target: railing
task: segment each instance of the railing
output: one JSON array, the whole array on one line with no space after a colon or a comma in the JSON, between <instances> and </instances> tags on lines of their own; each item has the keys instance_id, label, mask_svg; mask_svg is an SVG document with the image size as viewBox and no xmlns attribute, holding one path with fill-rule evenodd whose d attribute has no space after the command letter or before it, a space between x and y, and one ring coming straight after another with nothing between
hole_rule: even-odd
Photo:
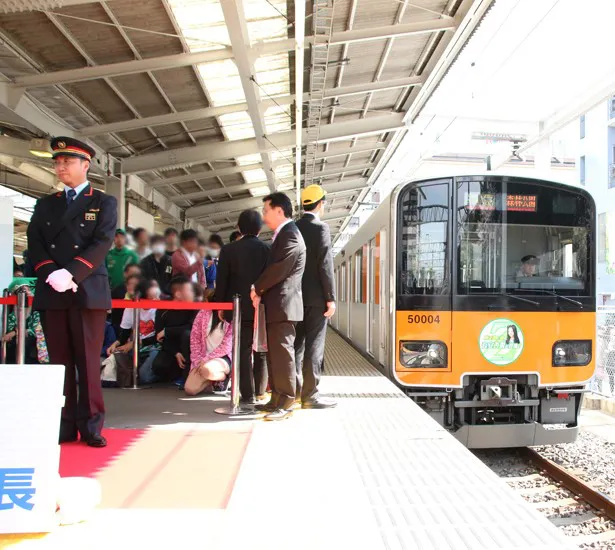
<instances>
[{"instance_id":1,"label":"railing","mask_svg":"<svg viewBox=\"0 0 615 550\"><path fill-rule=\"evenodd\" d=\"M611 306L602 306L598 307L596 319L596 347L595 351L596 371L594 376L590 384L591 391L598 394L609 397L615 397L615 307Z\"/></svg>"},{"instance_id":2,"label":"railing","mask_svg":"<svg viewBox=\"0 0 615 550\"><path fill-rule=\"evenodd\" d=\"M133 383L130 389L141 389L138 383L139 335L140 309L175 310L199 310L232 311L233 315L232 353L231 362L231 393L229 406L215 409L215 413L233 416L253 414L254 410L242 408L239 403L240 398L239 387L239 369L241 321L240 295L235 295L232 302L215 303L201 302L182 302L158 300L141 300L137 298L133 300L112 300L112 308L133 309ZM0 303L2 307L2 314L0 318L0 338L5 335L8 322L8 312L9 306L15 306L16 322L16 364L25 364L25 350L27 306L32 304L33 298L28 296L25 287L19 287L14 295L9 295L8 290L4 290ZM6 342L2 341L0 352L0 364L6 364L7 348Z\"/></svg>"}]
</instances>

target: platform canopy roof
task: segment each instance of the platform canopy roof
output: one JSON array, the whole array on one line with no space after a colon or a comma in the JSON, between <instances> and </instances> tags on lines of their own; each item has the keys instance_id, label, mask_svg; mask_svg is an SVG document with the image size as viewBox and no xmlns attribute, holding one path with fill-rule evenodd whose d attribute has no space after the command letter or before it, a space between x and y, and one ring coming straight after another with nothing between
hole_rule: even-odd
<instances>
[{"instance_id":1,"label":"platform canopy roof","mask_svg":"<svg viewBox=\"0 0 615 550\"><path fill-rule=\"evenodd\" d=\"M370 200L369 191L378 170L429 98L492 3L488 0L279 0L0 0L0 128L12 140L67 134L87 138L99 151L97 173L102 179L123 174L141 182L131 187L130 199L159 212L167 223L190 222L211 231L230 232L241 209L260 207L262 196L273 190L287 191L296 202L296 188L320 182L330 195L328 218L334 236L359 201ZM48 182L50 163L17 155L0 144L0 162L7 175L3 183L20 187L24 176Z\"/></svg>"}]
</instances>

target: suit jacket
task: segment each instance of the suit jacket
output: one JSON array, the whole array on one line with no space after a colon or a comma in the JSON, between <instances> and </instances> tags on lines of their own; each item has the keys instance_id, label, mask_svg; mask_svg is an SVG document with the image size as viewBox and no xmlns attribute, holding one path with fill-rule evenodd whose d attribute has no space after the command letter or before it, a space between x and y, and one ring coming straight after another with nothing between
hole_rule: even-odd
<instances>
[{"instance_id":1,"label":"suit jacket","mask_svg":"<svg viewBox=\"0 0 615 550\"><path fill-rule=\"evenodd\" d=\"M295 223L304 238L306 246L306 265L302 283L303 298L304 306L313 306L326 308L326 302L335 301L335 289L330 231L327 224L319 220L312 214L307 213Z\"/></svg>"},{"instance_id":2,"label":"suit jacket","mask_svg":"<svg viewBox=\"0 0 615 550\"><path fill-rule=\"evenodd\" d=\"M241 239L224 246L221 251L217 268L216 288L213 301L220 302L230 302L236 294L241 295L242 320L252 320L254 316L254 309L250 297L251 287L266 268L270 251L270 247L255 236L246 236ZM224 318L231 319L230 311Z\"/></svg>"},{"instance_id":3,"label":"suit jacket","mask_svg":"<svg viewBox=\"0 0 615 550\"><path fill-rule=\"evenodd\" d=\"M173 255L171 259L172 267L172 278L181 275L191 278L194 273L197 273L198 282L204 289L206 285L206 281L203 261L198 261L191 266L182 249L180 247Z\"/></svg>"},{"instance_id":4,"label":"suit jacket","mask_svg":"<svg viewBox=\"0 0 615 550\"><path fill-rule=\"evenodd\" d=\"M65 192L54 193L38 200L27 231L29 255L33 263L37 279L34 308L39 310L80 308L85 309L111 309L111 300L108 276L105 264L105 257L112 245L117 223L117 202L115 198L99 191L88 185L67 207ZM56 292L46 281L49 274L63 268L69 271L78 287L77 292L67 291L63 293Z\"/></svg>"},{"instance_id":5,"label":"suit jacket","mask_svg":"<svg viewBox=\"0 0 615 550\"><path fill-rule=\"evenodd\" d=\"M290 321L298 322L303 320L302 277L304 272L306 259L306 249L304 241L295 223L291 221L281 229L273 243L267 267L254 284L256 293L261 296L265 309L267 323Z\"/></svg>"}]
</instances>

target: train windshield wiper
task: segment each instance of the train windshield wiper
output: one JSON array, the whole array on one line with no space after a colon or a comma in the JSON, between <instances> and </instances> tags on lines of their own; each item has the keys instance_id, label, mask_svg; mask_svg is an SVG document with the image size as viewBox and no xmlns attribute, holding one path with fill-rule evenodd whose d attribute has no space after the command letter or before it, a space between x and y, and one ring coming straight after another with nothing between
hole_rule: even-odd
<instances>
[{"instance_id":1,"label":"train windshield wiper","mask_svg":"<svg viewBox=\"0 0 615 550\"><path fill-rule=\"evenodd\" d=\"M582 302L573 299L563 295L561 295L555 292L544 289L515 289L516 291L527 292L542 292L546 294L550 295L576 305L579 306L579 309L583 309L583 305Z\"/></svg>"},{"instance_id":2,"label":"train windshield wiper","mask_svg":"<svg viewBox=\"0 0 615 550\"><path fill-rule=\"evenodd\" d=\"M511 298L538 306L540 305L539 302L518 296L514 295L514 294L502 291L501 294L503 296L509 297Z\"/></svg>"}]
</instances>

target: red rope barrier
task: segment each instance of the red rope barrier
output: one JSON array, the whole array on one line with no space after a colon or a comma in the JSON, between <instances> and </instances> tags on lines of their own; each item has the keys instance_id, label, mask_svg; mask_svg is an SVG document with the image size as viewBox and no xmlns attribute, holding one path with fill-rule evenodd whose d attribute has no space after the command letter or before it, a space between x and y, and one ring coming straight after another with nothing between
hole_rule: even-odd
<instances>
[{"instance_id":1,"label":"red rope barrier","mask_svg":"<svg viewBox=\"0 0 615 550\"><path fill-rule=\"evenodd\" d=\"M171 310L221 310L232 311L233 307L232 302L223 302L219 303L211 302L191 302L158 300L137 300L139 301L114 299L112 302L112 308L117 309L148 309ZM17 296L10 296L5 298L0 298L0 305L17 305ZM31 305L33 298L29 297L29 305Z\"/></svg>"}]
</instances>

